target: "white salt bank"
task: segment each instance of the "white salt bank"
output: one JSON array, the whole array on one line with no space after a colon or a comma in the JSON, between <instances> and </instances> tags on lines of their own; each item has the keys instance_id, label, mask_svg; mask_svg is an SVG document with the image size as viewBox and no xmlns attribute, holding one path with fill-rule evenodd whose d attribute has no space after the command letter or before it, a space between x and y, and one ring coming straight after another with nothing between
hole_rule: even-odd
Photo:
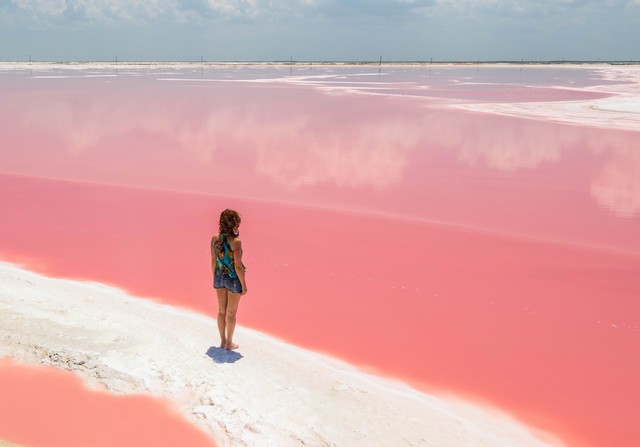
<instances>
[{"instance_id":1,"label":"white salt bank","mask_svg":"<svg viewBox=\"0 0 640 447\"><path fill-rule=\"evenodd\" d=\"M211 434L221 446L445 446L504 447L561 445L547 435L542 439L509 417L471 405L450 402L417 392L409 387L359 372L345 363L298 348L246 328L238 327L236 338L241 347L238 353L216 349L217 332L216 321L197 314L129 296L119 290L96 284L47 278L7 264L0 264L0 356L12 356L25 363L50 365L75 372L89 385L103 387L115 393L144 393L177 401L185 417Z\"/></svg>"},{"instance_id":2,"label":"white salt bank","mask_svg":"<svg viewBox=\"0 0 640 447\"><path fill-rule=\"evenodd\" d=\"M595 109L606 111L640 114L640 98L622 99L615 98L611 100L602 100L597 104L593 105Z\"/></svg>"},{"instance_id":3,"label":"white salt bank","mask_svg":"<svg viewBox=\"0 0 640 447\"><path fill-rule=\"evenodd\" d=\"M611 96L605 98L570 101L512 102L498 103L451 104L451 107L477 112L490 113L507 116L557 122L574 125L601 128L640 131L640 67L636 66L627 67L581 67L599 74L604 84L577 89L589 92L603 93Z\"/></svg>"}]
</instances>

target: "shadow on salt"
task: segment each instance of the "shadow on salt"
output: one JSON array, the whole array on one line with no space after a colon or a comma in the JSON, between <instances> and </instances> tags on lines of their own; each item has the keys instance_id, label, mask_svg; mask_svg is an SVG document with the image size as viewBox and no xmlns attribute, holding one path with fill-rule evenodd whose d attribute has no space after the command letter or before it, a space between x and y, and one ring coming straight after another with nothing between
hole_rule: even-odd
<instances>
[{"instance_id":1,"label":"shadow on salt","mask_svg":"<svg viewBox=\"0 0 640 447\"><path fill-rule=\"evenodd\" d=\"M209 357L216 363L234 363L243 358L241 354L235 351L228 350L217 347L212 346L207 350L206 355Z\"/></svg>"}]
</instances>

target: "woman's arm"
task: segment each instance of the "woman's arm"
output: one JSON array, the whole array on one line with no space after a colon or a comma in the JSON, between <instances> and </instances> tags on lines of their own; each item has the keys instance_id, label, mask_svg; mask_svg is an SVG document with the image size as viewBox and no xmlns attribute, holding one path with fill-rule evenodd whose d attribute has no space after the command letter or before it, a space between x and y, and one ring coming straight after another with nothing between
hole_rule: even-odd
<instances>
[{"instance_id":1,"label":"woman's arm","mask_svg":"<svg viewBox=\"0 0 640 447\"><path fill-rule=\"evenodd\" d=\"M242 262L242 247L240 239L236 238L231 243L231 247L233 251L234 257L234 268L239 280L240 280L242 287L242 291L241 295L247 294L247 286L246 286L244 270L245 270L244 266Z\"/></svg>"},{"instance_id":2,"label":"woman's arm","mask_svg":"<svg viewBox=\"0 0 640 447\"><path fill-rule=\"evenodd\" d=\"M215 243L217 240L217 235L216 235L212 237L210 245L211 255L211 263L212 275L216 274L215 273L216 262Z\"/></svg>"}]
</instances>

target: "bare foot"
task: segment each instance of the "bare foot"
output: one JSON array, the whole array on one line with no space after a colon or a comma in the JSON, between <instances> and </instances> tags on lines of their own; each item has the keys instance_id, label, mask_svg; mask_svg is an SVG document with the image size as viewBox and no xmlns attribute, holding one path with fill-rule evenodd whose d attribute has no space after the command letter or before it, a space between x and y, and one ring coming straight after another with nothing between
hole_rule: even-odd
<instances>
[{"instance_id":1,"label":"bare foot","mask_svg":"<svg viewBox=\"0 0 640 447\"><path fill-rule=\"evenodd\" d=\"M222 340L220 344L220 348L222 349L226 349L226 340Z\"/></svg>"},{"instance_id":2,"label":"bare foot","mask_svg":"<svg viewBox=\"0 0 640 447\"><path fill-rule=\"evenodd\" d=\"M238 345L234 343L227 343L225 349L230 350L234 350L239 348L239 345Z\"/></svg>"}]
</instances>

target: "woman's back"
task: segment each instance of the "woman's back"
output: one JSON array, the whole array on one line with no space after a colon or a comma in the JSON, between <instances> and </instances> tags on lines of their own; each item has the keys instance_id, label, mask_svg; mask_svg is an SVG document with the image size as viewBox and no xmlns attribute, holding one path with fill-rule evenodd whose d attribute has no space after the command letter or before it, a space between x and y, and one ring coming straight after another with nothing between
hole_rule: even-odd
<instances>
[{"instance_id":1,"label":"woman's back","mask_svg":"<svg viewBox=\"0 0 640 447\"><path fill-rule=\"evenodd\" d=\"M231 278L237 278L237 274L235 270L234 257L234 252L232 248L232 242L226 234L220 232L214 239L214 247L216 258L215 274L225 275Z\"/></svg>"}]
</instances>

